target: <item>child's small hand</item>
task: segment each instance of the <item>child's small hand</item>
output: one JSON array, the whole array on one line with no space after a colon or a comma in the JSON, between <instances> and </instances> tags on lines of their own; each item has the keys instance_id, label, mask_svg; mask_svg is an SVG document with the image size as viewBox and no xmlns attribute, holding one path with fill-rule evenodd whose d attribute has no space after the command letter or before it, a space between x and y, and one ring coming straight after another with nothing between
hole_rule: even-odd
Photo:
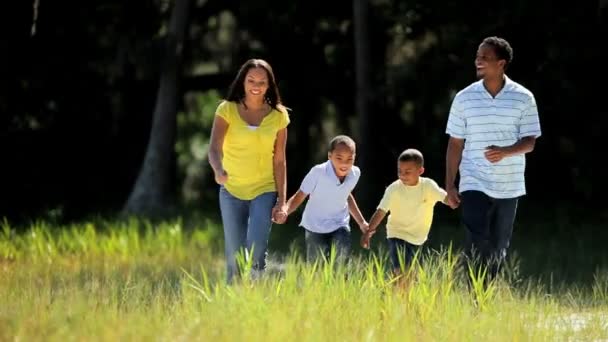
<instances>
[{"instance_id":1,"label":"child's small hand","mask_svg":"<svg viewBox=\"0 0 608 342\"><path fill-rule=\"evenodd\" d=\"M368 231L361 235L360 243L361 247L365 249L369 249L370 248L370 244L371 236L373 233L373 232L368 230Z\"/></svg>"},{"instance_id":2,"label":"child's small hand","mask_svg":"<svg viewBox=\"0 0 608 342\"><path fill-rule=\"evenodd\" d=\"M288 215L286 210L284 206L278 206L278 205L273 208L272 213L272 220L274 223L281 224L285 223L286 220Z\"/></svg>"}]
</instances>

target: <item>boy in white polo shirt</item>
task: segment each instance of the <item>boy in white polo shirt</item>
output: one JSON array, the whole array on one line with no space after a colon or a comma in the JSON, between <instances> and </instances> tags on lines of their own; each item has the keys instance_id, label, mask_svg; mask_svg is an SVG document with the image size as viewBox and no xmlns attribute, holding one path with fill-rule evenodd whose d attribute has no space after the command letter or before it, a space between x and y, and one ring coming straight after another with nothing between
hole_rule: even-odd
<instances>
[{"instance_id":1,"label":"boy in white polo shirt","mask_svg":"<svg viewBox=\"0 0 608 342\"><path fill-rule=\"evenodd\" d=\"M388 212L390 213L387 223L387 239L391 264L395 274L400 274L402 269L409 266L419 246L427 240L433 218L434 207L437 202L448 204L446 191L438 186L434 180L420 176L424 171L424 159L422 153L415 149L406 149L398 158L398 179L387 187L375 213L370 220L368 232L362 236L361 243L362 247L369 248L369 241ZM400 258L405 264L400 264Z\"/></svg>"},{"instance_id":2,"label":"boy in white polo shirt","mask_svg":"<svg viewBox=\"0 0 608 342\"><path fill-rule=\"evenodd\" d=\"M331 246L335 245L337 262L344 262L350 254L351 239L350 234L350 215L352 215L362 231L366 233L368 225L359 209L352 193L360 177L360 169L353 165L356 153L356 145L352 138L344 135L338 135L331 140L328 153L328 161L314 166L304 178L299 189L287 202L287 215L293 213L303 202L308 196L309 199L303 213L300 224L305 230L306 258L308 262L313 262L323 255L328 259Z\"/></svg>"}]
</instances>

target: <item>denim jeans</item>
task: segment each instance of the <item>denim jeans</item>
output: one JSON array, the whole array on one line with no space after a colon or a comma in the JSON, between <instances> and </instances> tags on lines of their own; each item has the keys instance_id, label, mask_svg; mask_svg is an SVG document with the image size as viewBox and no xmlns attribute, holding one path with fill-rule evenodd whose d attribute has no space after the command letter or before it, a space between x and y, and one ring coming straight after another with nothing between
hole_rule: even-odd
<instances>
[{"instance_id":1,"label":"denim jeans","mask_svg":"<svg viewBox=\"0 0 608 342\"><path fill-rule=\"evenodd\" d=\"M490 197L479 191L465 191L461 193L462 201L463 222L466 230L465 239L465 250L467 258L471 261L476 270L481 266L488 266L488 280L495 278L505 260L510 243L517 209L518 198L498 199Z\"/></svg>"},{"instance_id":2,"label":"denim jeans","mask_svg":"<svg viewBox=\"0 0 608 342\"><path fill-rule=\"evenodd\" d=\"M410 243L404 240L397 238L388 238L387 241L389 249L389 256L391 264L393 270L406 270L411 264L415 255L419 249L419 246Z\"/></svg>"},{"instance_id":3,"label":"denim jeans","mask_svg":"<svg viewBox=\"0 0 608 342\"><path fill-rule=\"evenodd\" d=\"M227 282L231 283L234 276L238 274L236 255L242 250L253 251L252 256L252 271L254 274L260 274L264 271L266 264L267 246L272 224L271 217L272 209L276 203L277 196L277 192L270 192L262 194L251 200L242 200L235 197L231 194L221 185L219 192L219 198L221 214L223 223L225 243L225 253L227 268Z\"/></svg>"},{"instance_id":4,"label":"denim jeans","mask_svg":"<svg viewBox=\"0 0 608 342\"><path fill-rule=\"evenodd\" d=\"M345 263L350 255L351 239L351 234L349 228L343 227L329 233L315 233L305 229L306 256L307 262L312 263L324 257L329 261L331 246L335 245L336 259L336 263Z\"/></svg>"}]
</instances>

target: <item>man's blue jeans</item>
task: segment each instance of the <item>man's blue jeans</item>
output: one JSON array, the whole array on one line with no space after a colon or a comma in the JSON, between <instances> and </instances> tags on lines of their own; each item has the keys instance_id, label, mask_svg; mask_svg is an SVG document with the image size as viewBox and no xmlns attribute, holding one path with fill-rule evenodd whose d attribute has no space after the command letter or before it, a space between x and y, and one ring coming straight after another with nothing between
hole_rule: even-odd
<instances>
[{"instance_id":1,"label":"man's blue jeans","mask_svg":"<svg viewBox=\"0 0 608 342\"><path fill-rule=\"evenodd\" d=\"M272 214L272 209L276 203L277 193L273 192L264 193L251 200L242 200L233 196L221 185L219 192L219 198L221 215L223 223L225 243L225 253L227 268L227 282L231 283L234 277L238 272L236 257L239 252L246 249L250 254L252 250L252 273L259 274L264 271L266 264L267 246L272 224L271 218Z\"/></svg>"},{"instance_id":2,"label":"man's blue jeans","mask_svg":"<svg viewBox=\"0 0 608 342\"><path fill-rule=\"evenodd\" d=\"M480 191L465 191L461 193L462 200L463 220L466 230L466 239L465 243L466 255L476 268L480 266L488 266L488 278L493 279L498 273L502 264L505 260L510 243L517 209L518 198L499 199L493 198Z\"/></svg>"}]
</instances>

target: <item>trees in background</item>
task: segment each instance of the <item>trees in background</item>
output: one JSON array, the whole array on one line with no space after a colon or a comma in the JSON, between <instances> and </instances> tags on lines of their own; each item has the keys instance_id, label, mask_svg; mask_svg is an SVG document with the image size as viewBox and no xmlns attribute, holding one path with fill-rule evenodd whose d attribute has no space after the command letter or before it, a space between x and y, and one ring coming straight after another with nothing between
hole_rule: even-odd
<instances>
[{"instance_id":1,"label":"trees in background","mask_svg":"<svg viewBox=\"0 0 608 342\"><path fill-rule=\"evenodd\" d=\"M376 202L388 181L394 177L394 158L404 147L417 146L427 155L427 175L442 180L446 137L444 133L449 102L456 91L474 80L473 60L477 45L483 37L496 34L506 37L515 47L515 59L509 74L536 93L544 132L528 162L529 191L535 199L552 198L549 189L559 188L564 202L576 197L591 204L599 203L607 184L594 147L608 126L600 101L603 88L583 77L603 74L598 64L608 57L597 45L607 39L605 0L566 7L547 1L500 4L476 2L465 7L460 2L432 0L334 1L317 0L294 2L267 0L248 2L211 0L191 2L188 24L175 31L170 19L183 1L98 1L85 3L39 1L35 35L31 35L33 12L31 2L14 2L8 10L16 19L11 31L2 33L8 50L0 58L0 153L2 160L0 216L26 217L52 211L71 217L105 210L137 212L167 207L180 200L179 191L184 172L176 172L174 117L189 115L184 99L211 90L222 96L240 64L249 57L263 57L273 64L286 105L292 109L288 151L290 193L294 191L310 166L325 159L326 141L334 134L347 133L360 140L359 151L370 203ZM166 68L167 33L183 30L183 60L174 54L174 67ZM194 184L212 193L215 185L209 180ZM194 153L178 143L177 153ZM201 95L207 102L218 97Z\"/></svg>"}]
</instances>

